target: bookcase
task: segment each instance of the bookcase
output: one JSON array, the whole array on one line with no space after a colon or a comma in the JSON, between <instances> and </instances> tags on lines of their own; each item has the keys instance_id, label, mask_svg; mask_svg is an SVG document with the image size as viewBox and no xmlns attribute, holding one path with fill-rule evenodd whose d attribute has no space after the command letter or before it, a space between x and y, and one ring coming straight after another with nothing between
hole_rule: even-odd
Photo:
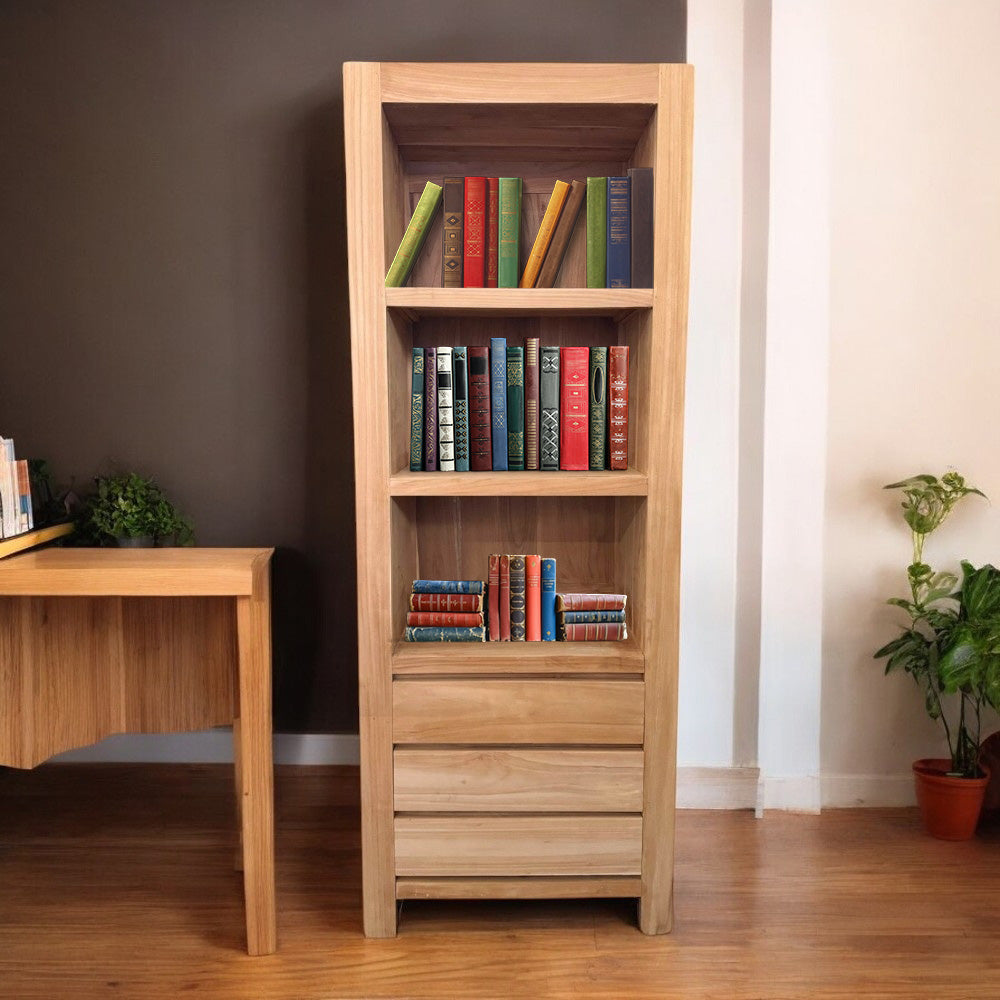
<instances>
[{"instance_id":1,"label":"bookcase","mask_svg":"<svg viewBox=\"0 0 1000 1000\"><path fill-rule=\"evenodd\" d=\"M639 927L646 933L669 932L672 918L683 399L688 282L693 71L684 65L347 63L344 67L348 226L356 492L364 928L372 938L395 934L398 899L636 897ZM526 335L559 345L626 344L630 349L629 469L615 472L409 472L410 350L416 346L489 344L491 335L519 344ZM587 289L585 221L579 223L554 289L445 289L441 287L440 213L407 287L384 288L384 277L424 182L449 174L523 177L521 245L527 254L554 180L624 174L630 166L654 167L654 288ZM490 552L536 552L557 558L558 590L626 592L630 637L620 642L465 643L425 644L400 642L413 579L484 579Z\"/></svg>"}]
</instances>

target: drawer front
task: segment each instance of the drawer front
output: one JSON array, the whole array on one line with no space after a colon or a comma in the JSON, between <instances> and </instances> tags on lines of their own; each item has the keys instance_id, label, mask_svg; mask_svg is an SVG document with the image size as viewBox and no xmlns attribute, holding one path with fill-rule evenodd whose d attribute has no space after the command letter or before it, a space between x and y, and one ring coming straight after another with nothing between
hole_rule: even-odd
<instances>
[{"instance_id":1,"label":"drawer front","mask_svg":"<svg viewBox=\"0 0 1000 1000\"><path fill-rule=\"evenodd\" d=\"M484 747L472 749L397 749L394 753L394 809L400 812L597 812L639 813L642 809L643 756L641 750L611 749L598 750Z\"/></svg>"},{"instance_id":2,"label":"drawer front","mask_svg":"<svg viewBox=\"0 0 1000 1000\"><path fill-rule=\"evenodd\" d=\"M405 744L599 744L640 745L643 739L643 680L600 680L574 678L554 679L396 680L393 684L393 741Z\"/></svg>"}]
</instances>

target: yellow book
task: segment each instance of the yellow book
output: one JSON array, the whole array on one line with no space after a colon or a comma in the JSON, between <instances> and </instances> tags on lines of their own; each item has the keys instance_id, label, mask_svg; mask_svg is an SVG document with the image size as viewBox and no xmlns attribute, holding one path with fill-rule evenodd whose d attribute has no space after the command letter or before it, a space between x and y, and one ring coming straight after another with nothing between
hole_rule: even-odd
<instances>
[{"instance_id":1,"label":"yellow book","mask_svg":"<svg viewBox=\"0 0 1000 1000\"><path fill-rule=\"evenodd\" d=\"M524 288L534 287L550 242L567 197L570 186L567 182L556 180L555 185L522 276L519 287Z\"/></svg>"}]
</instances>

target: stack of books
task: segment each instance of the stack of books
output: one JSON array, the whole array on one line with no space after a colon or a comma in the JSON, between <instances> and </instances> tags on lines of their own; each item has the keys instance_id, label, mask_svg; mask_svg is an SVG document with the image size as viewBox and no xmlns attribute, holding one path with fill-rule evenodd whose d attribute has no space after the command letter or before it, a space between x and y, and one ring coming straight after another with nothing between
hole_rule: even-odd
<instances>
[{"instance_id":1,"label":"stack of books","mask_svg":"<svg viewBox=\"0 0 1000 1000\"><path fill-rule=\"evenodd\" d=\"M483 600L485 585L483 580L414 580L404 635L404 641L421 642L483 642L486 635Z\"/></svg>"},{"instance_id":2,"label":"stack of books","mask_svg":"<svg viewBox=\"0 0 1000 1000\"><path fill-rule=\"evenodd\" d=\"M555 598L558 639L565 641L587 641L618 640L628 638L625 617L626 594L562 593Z\"/></svg>"},{"instance_id":3,"label":"stack of books","mask_svg":"<svg viewBox=\"0 0 1000 1000\"><path fill-rule=\"evenodd\" d=\"M488 573L488 641L556 641L555 613L556 560L535 554L494 554L489 556Z\"/></svg>"},{"instance_id":4,"label":"stack of books","mask_svg":"<svg viewBox=\"0 0 1000 1000\"><path fill-rule=\"evenodd\" d=\"M16 458L14 440L0 436L0 539L9 539L28 532L34 529L34 519L29 472L27 460Z\"/></svg>"}]
</instances>

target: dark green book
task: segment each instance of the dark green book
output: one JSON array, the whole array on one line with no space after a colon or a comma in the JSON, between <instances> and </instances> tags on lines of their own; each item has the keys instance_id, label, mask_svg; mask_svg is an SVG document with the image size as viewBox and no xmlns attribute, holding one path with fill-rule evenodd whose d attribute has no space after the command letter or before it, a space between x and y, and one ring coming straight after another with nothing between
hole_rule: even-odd
<instances>
[{"instance_id":1,"label":"dark green book","mask_svg":"<svg viewBox=\"0 0 1000 1000\"><path fill-rule=\"evenodd\" d=\"M589 470L602 471L607 467L607 347L591 347L589 361Z\"/></svg>"},{"instance_id":2,"label":"dark green book","mask_svg":"<svg viewBox=\"0 0 1000 1000\"><path fill-rule=\"evenodd\" d=\"M587 288L606 288L607 212L607 177L588 177L586 198L587 222Z\"/></svg>"},{"instance_id":3,"label":"dark green book","mask_svg":"<svg viewBox=\"0 0 1000 1000\"><path fill-rule=\"evenodd\" d=\"M415 347L412 351L411 419L410 462L409 467L410 471L421 471L423 459L424 390L424 353L423 348Z\"/></svg>"},{"instance_id":4,"label":"dark green book","mask_svg":"<svg viewBox=\"0 0 1000 1000\"><path fill-rule=\"evenodd\" d=\"M520 231L522 188L522 178L500 177L499 182L498 219L498 287L517 288L519 283L520 253Z\"/></svg>"},{"instance_id":5,"label":"dark green book","mask_svg":"<svg viewBox=\"0 0 1000 1000\"><path fill-rule=\"evenodd\" d=\"M525 417L524 404L524 382L523 347L507 346L507 425L508 447L508 470L524 470L524 421Z\"/></svg>"}]
</instances>

